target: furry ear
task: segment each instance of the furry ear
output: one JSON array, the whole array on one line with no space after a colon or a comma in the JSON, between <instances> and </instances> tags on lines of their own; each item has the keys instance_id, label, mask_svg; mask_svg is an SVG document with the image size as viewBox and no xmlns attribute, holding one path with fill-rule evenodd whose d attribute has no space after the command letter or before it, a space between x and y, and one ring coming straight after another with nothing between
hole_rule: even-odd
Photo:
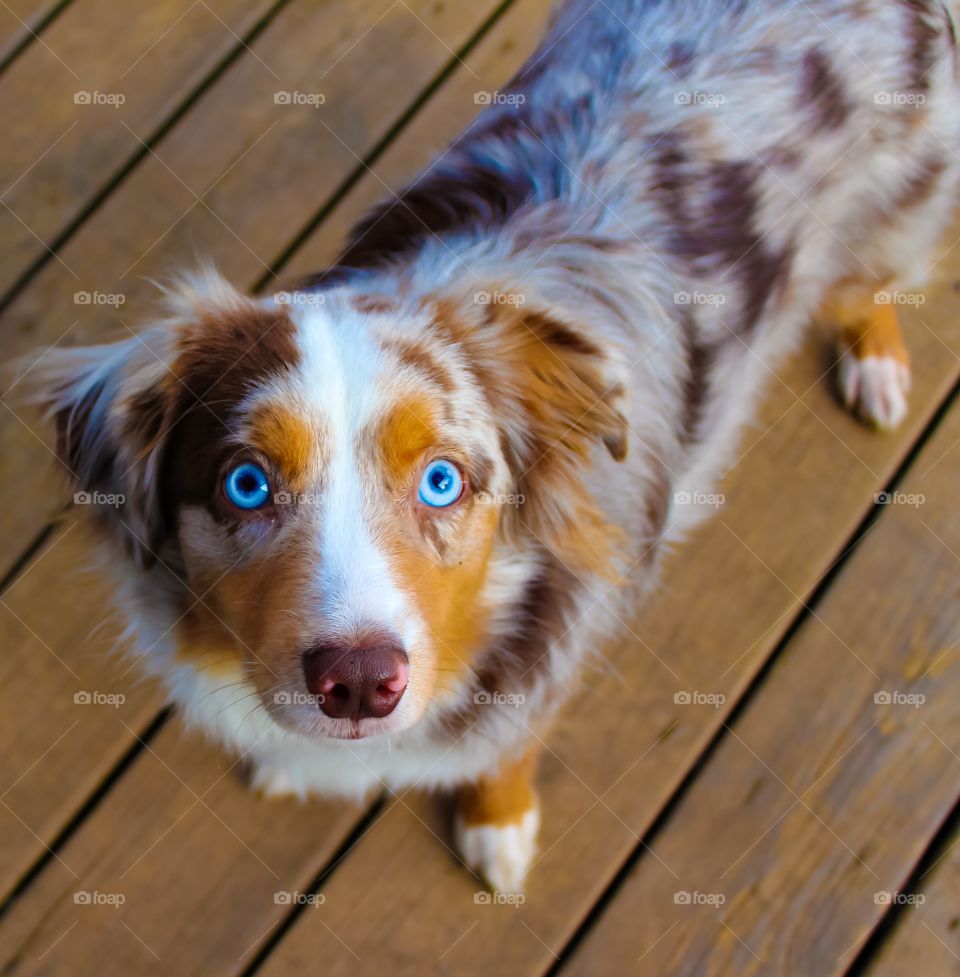
<instances>
[{"instance_id":1,"label":"furry ear","mask_svg":"<svg viewBox=\"0 0 960 977\"><path fill-rule=\"evenodd\" d=\"M612 351L601 348L583 329L565 321L544 305L527 304L521 295L503 291L478 293L490 299L460 316L457 338L496 412L517 490L527 501L514 515L569 565L601 571L608 569L612 527L607 526L585 480L593 447L601 444L616 462L627 457L628 426L620 406L626 390L614 376L617 367ZM457 313L449 309L440 316L455 321Z\"/></svg>"},{"instance_id":2,"label":"furry ear","mask_svg":"<svg viewBox=\"0 0 960 977\"><path fill-rule=\"evenodd\" d=\"M116 533L137 563L145 567L153 563L163 528L158 495L158 471L165 433L170 423L172 400L168 369L171 339L167 328L157 327L137 336L113 344L48 350L26 377L34 401L40 403L55 420L58 458L68 471L76 491L74 501L88 506L100 525Z\"/></svg>"},{"instance_id":3,"label":"furry ear","mask_svg":"<svg viewBox=\"0 0 960 977\"><path fill-rule=\"evenodd\" d=\"M239 402L261 378L286 370L295 359L291 320L285 310L271 309L237 291L209 266L197 274L179 276L164 291L164 316L148 330L117 343L84 348L47 350L23 370L24 381L34 392L32 399L43 405L56 421L58 457L71 474L79 501L88 503L100 526L118 536L140 567L152 565L169 529L161 477L168 449L180 447L191 414L227 433L221 414ZM202 468L213 442L193 453L185 467L193 474ZM174 445L167 445L175 428L178 436Z\"/></svg>"},{"instance_id":4,"label":"furry ear","mask_svg":"<svg viewBox=\"0 0 960 977\"><path fill-rule=\"evenodd\" d=\"M584 460L590 441L600 441L614 460L623 462L627 453L627 422L617 405L624 395L623 385L609 380L609 355L575 328L542 311L518 307L514 316L506 316L507 346L520 381L522 404L531 423L530 433L544 452L558 450Z\"/></svg>"}]
</instances>

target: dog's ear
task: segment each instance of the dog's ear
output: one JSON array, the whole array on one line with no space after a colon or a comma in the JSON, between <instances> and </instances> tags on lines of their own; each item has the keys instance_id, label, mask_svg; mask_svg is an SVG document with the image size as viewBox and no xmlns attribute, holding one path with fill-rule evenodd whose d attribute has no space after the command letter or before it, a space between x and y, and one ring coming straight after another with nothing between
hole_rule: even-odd
<instances>
[{"instance_id":1,"label":"dog's ear","mask_svg":"<svg viewBox=\"0 0 960 977\"><path fill-rule=\"evenodd\" d=\"M172 522L167 475L172 468L205 491L213 451L230 432L225 417L261 379L289 370L296 353L288 311L245 296L208 267L195 274L181 275L165 288L162 315L151 328L118 343L84 348L47 350L23 365L22 383L56 420L58 457L69 472L80 500L89 503L100 526L117 534L139 565L148 566L155 560ZM194 428L204 432L185 457L177 456Z\"/></svg>"},{"instance_id":2,"label":"dog's ear","mask_svg":"<svg viewBox=\"0 0 960 977\"><path fill-rule=\"evenodd\" d=\"M590 454L598 446L619 462L627 455L628 428L623 409L625 391L612 350L602 348L586 328L566 321L546 306L509 291L486 291L477 294L486 299L461 319L461 343L472 366L480 370L479 376L495 412L517 491L526 500L515 516L567 562L596 569L605 565L611 528L606 525L589 482Z\"/></svg>"},{"instance_id":3,"label":"dog's ear","mask_svg":"<svg viewBox=\"0 0 960 977\"><path fill-rule=\"evenodd\" d=\"M508 311L501 309L496 314L501 321L508 378L512 376L515 382L513 394L517 398L529 423L528 434L531 445L543 455L557 452L583 461L591 442L601 442L615 461L623 461L627 453L627 423L621 409L624 392L623 384L611 378L611 356L578 327L564 322L549 312L519 305Z\"/></svg>"},{"instance_id":4,"label":"dog's ear","mask_svg":"<svg viewBox=\"0 0 960 977\"><path fill-rule=\"evenodd\" d=\"M117 343L87 347L50 349L23 376L32 400L42 405L55 421L57 456L74 486L74 501L87 506L100 525L117 534L140 567L152 565L163 529L158 496L159 469L166 432L170 424L173 396L168 367L171 343L170 330L161 326Z\"/></svg>"}]
</instances>

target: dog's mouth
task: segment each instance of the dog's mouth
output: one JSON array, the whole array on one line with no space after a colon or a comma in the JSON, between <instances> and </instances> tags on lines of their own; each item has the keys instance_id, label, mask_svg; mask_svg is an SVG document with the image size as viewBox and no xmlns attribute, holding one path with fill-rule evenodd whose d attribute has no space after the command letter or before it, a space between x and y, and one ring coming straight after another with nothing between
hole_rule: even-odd
<instances>
[{"instance_id":1,"label":"dog's mouth","mask_svg":"<svg viewBox=\"0 0 960 977\"><path fill-rule=\"evenodd\" d=\"M320 734L330 738L351 741L361 740L369 737L373 732L365 729L363 721L349 720L340 721L346 725L346 729L332 730L331 731L321 730Z\"/></svg>"},{"instance_id":2,"label":"dog's mouth","mask_svg":"<svg viewBox=\"0 0 960 977\"><path fill-rule=\"evenodd\" d=\"M379 718L346 716L342 717L331 717L322 713L316 706L306 702L296 703L270 704L269 711L274 721L284 729L314 741L356 742L399 733L415 723L417 718L399 710L394 714Z\"/></svg>"}]
</instances>

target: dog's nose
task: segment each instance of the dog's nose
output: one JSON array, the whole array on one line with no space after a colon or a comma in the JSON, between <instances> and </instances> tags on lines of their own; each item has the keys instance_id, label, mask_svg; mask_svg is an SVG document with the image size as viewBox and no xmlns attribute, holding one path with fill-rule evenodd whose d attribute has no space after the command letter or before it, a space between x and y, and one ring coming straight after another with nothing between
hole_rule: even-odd
<instances>
[{"instance_id":1,"label":"dog's nose","mask_svg":"<svg viewBox=\"0 0 960 977\"><path fill-rule=\"evenodd\" d=\"M384 636L359 644L347 644L334 642L318 644L305 654L303 664L306 683L309 692L318 697L320 709L331 718L383 718L393 711L406 689L409 672L408 660L402 645L395 638Z\"/></svg>"}]
</instances>

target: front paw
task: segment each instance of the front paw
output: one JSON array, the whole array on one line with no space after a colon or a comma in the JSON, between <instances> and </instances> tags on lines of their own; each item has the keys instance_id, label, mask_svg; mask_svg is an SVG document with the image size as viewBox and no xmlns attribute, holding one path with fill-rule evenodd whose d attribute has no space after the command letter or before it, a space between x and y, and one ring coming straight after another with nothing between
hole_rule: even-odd
<instances>
[{"instance_id":1,"label":"front paw","mask_svg":"<svg viewBox=\"0 0 960 977\"><path fill-rule=\"evenodd\" d=\"M455 841L465 863L480 875L495 892L518 893L522 891L523 882L536 854L540 819L539 808L534 806L519 816L518 820L501 823L467 823L459 812L454 823Z\"/></svg>"},{"instance_id":2,"label":"front paw","mask_svg":"<svg viewBox=\"0 0 960 977\"><path fill-rule=\"evenodd\" d=\"M848 408L865 421L883 430L891 430L897 427L907 414L908 408L907 396L910 386L910 371L907 364L895 355L875 355L859 358L851 351L841 358L840 365L840 385L843 398Z\"/></svg>"}]
</instances>

